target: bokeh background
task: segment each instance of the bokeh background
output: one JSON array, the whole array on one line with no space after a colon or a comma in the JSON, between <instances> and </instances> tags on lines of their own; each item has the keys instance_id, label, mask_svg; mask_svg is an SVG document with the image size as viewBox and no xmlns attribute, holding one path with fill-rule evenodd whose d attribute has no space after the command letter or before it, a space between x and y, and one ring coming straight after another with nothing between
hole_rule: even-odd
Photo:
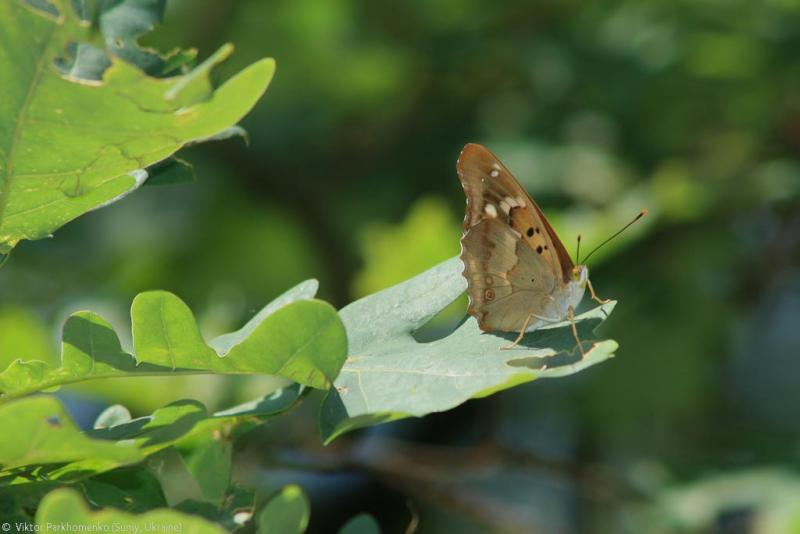
<instances>
[{"instance_id":1,"label":"bokeh background","mask_svg":"<svg viewBox=\"0 0 800 534\"><path fill-rule=\"evenodd\" d=\"M646 206L651 216L593 257L590 266L597 291L621 302L601 332L622 345L616 358L572 378L527 384L447 413L368 429L321 448L315 422L318 398L246 436L236 451L237 481L267 492L285 482L298 482L311 494L311 532L330 532L360 510L375 514L386 533L404 532L411 521L423 532L800 532L800 32L800 2L792 0L611 0L607 2L428 0L389 3L348 0L172 1L163 26L145 40L162 49L196 45L204 58L228 40L237 46L233 58L217 73L220 80L264 55L277 58L277 74L264 98L244 122L251 144L236 140L203 145L181 153L196 166L196 184L144 188L118 204L80 218L48 240L21 244L0 274L0 366L16 358L55 360L61 326L69 312L89 308L107 316L122 332L129 330L128 307L136 293L155 288L176 292L194 309L207 337L235 329L269 300L302 279L319 278L322 297L339 306L405 279L458 253L464 199L454 169L462 144L480 141L501 157L540 204L571 251L580 232L588 250ZM84 425L108 402L124 402L138 416L179 397L196 397L214 408L263 393L269 382L258 379L185 378L100 381L62 392ZM176 499L190 491L176 476L168 494ZM438 328L463 316L464 302Z\"/></svg>"}]
</instances>

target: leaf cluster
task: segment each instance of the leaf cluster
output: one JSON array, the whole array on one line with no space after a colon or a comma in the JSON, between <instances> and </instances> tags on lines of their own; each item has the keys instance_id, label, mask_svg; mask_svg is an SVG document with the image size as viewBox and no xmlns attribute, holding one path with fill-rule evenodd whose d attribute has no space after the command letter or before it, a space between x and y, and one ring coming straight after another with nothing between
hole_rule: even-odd
<instances>
[{"instance_id":1,"label":"leaf cluster","mask_svg":"<svg viewBox=\"0 0 800 534\"><path fill-rule=\"evenodd\" d=\"M160 290L139 294L131 305L132 348L125 349L111 323L91 310L74 313L64 322L59 365L19 358L0 372L0 428L13 429L16 438L0 441L0 489L4 518L45 523L168 525L180 522L189 532L219 532L255 525L259 532L304 532L309 522L309 500L299 486L287 485L256 512L255 494L232 483L233 444L243 433L293 409L312 388L326 392L319 419L322 440L327 443L346 432L384 422L438 412L538 378L566 376L613 356L616 342L594 340L593 330L613 309L613 303L586 313L575 319L588 356L581 360L569 324L558 324L526 336L515 351L500 350L509 337L481 333L472 317L434 341L419 342L414 335L465 290L459 260L455 257L399 285L368 296L338 311L316 297L317 282L306 281L273 300L239 330L206 341L189 307L178 296ZM138 46L137 37L162 19L163 2L130 0L85 2L14 0L0 4L0 72L15 74L0 107L0 154L0 254L8 254L20 240L44 238L73 218L120 199L144 183L171 183L185 180L186 167L174 154L188 144L242 133L235 124L253 107L267 87L275 68L272 59L259 60L215 88L208 74L233 51L228 45L192 68L193 51L175 51L165 56ZM66 384L112 378L180 374L272 375L283 379L285 385L249 402L212 413L196 399L179 400L135 419L124 406L112 406L100 415L92 429L80 429L53 391ZM169 451L179 451L182 468L198 486L199 498L169 503L153 463ZM342 532L378 532L375 520L362 514L343 527Z\"/></svg>"}]
</instances>

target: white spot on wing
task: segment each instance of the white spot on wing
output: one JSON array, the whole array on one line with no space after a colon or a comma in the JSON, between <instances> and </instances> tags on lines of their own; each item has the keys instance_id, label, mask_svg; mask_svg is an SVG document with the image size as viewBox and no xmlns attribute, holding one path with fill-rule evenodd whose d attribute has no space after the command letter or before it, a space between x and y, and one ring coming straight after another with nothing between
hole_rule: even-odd
<instances>
[{"instance_id":1,"label":"white spot on wing","mask_svg":"<svg viewBox=\"0 0 800 534\"><path fill-rule=\"evenodd\" d=\"M497 211L494 205L490 204L486 204L484 210L488 217L495 218L497 217Z\"/></svg>"},{"instance_id":2,"label":"white spot on wing","mask_svg":"<svg viewBox=\"0 0 800 534\"><path fill-rule=\"evenodd\" d=\"M505 200L500 200L499 205L500 209L506 214L508 215L510 212L511 207L509 205Z\"/></svg>"},{"instance_id":3,"label":"white spot on wing","mask_svg":"<svg viewBox=\"0 0 800 534\"><path fill-rule=\"evenodd\" d=\"M499 177L499 171L496 169L495 169L491 171L490 174L491 177L496 178L498 175Z\"/></svg>"}]
</instances>

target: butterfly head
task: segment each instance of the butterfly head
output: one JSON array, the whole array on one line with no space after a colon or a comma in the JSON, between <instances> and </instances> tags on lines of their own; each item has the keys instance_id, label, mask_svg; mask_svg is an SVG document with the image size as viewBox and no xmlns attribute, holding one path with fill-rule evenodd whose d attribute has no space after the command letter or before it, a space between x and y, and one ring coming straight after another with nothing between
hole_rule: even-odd
<instances>
[{"instance_id":1,"label":"butterfly head","mask_svg":"<svg viewBox=\"0 0 800 534\"><path fill-rule=\"evenodd\" d=\"M586 287L589 277L589 271L587 265L577 265L572 268L571 277L572 281L578 283L581 288Z\"/></svg>"}]
</instances>

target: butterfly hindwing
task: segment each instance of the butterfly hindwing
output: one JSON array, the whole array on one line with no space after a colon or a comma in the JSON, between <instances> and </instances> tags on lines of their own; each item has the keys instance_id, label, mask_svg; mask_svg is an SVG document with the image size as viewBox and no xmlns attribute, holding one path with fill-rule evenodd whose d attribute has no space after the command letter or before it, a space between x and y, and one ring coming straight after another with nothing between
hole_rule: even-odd
<instances>
[{"instance_id":1,"label":"butterfly hindwing","mask_svg":"<svg viewBox=\"0 0 800 534\"><path fill-rule=\"evenodd\" d=\"M467 211L465 216L461 258L464 263L470 301L469 313L476 316L482 330L519 331L529 314L545 315L553 299L553 292L567 283L573 264L565 249L539 208L504 165L490 152L480 145L470 144L464 148L458 162L458 174L467 197Z\"/></svg>"},{"instance_id":2,"label":"butterfly hindwing","mask_svg":"<svg viewBox=\"0 0 800 534\"><path fill-rule=\"evenodd\" d=\"M470 229L462 239L462 257L465 267L464 273L468 281L469 313L478 319L480 327L485 330L520 331L529 313L543 314L550 304L552 291L558 282L553 272L531 247L508 225L496 219L485 219Z\"/></svg>"}]
</instances>

